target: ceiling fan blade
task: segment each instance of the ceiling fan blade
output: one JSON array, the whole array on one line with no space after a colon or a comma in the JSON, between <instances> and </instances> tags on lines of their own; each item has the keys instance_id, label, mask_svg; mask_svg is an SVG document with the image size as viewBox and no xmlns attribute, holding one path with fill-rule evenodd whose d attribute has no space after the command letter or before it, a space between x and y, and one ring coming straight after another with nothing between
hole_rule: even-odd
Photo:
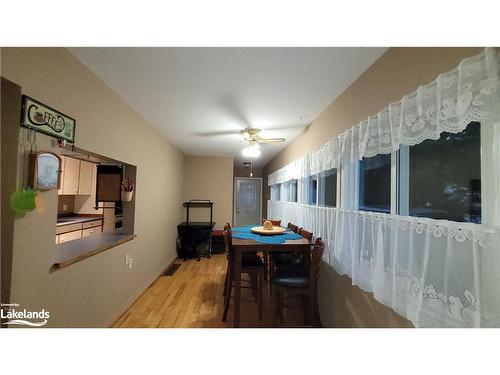
<instances>
[{"instance_id":1,"label":"ceiling fan blade","mask_svg":"<svg viewBox=\"0 0 500 375\"><path fill-rule=\"evenodd\" d=\"M280 143L285 141L285 138L262 138L257 142L262 143L272 144L275 143Z\"/></svg>"},{"instance_id":2,"label":"ceiling fan blade","mask_svg":"<svg viewBox=\"0 0 500 375\"><path fill-rule=\"evenodd\" d=\"M204 132L200 132L194 133L194 135L204 137L222 136L227 135L240 135L241 130L234 130L232 131L224 131Z\"/></svg>"},{"instance_id":3,"label":"ceiling fan blade","mask_svg":"<svg viewBox=\"0 0 500 375\"><path fill-rule=\"evenodd\" d=\"M263 131L270 131L289 130L298 130L302 129L306 127L306 124L296 124L292 125L279 125L266 127Z\"/></svg>"}]
</instances>

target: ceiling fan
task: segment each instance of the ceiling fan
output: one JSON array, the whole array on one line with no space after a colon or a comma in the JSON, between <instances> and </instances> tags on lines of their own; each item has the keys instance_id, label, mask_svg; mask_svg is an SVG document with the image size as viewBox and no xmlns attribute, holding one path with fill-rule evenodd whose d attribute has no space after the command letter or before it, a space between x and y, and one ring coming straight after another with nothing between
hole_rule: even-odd
<instances>
[{"instance_id":1,"label":"ceiling fan","mask_svg":"<svg viewBox=\"0 0 500 375\"><path fill-rule=\"evenodd\" d=\"M264 138L259 135L259 133L261 129L249 127L241 131L241 135L242 135L244 139L241 143L249 143L250 145L263 144L271 144L280 143L285 141L285 138Z\"/></svg>"},{"instance_id":2,"label":"ceiling fan","mask_svg":"<svg viewBox=\"0 0 500 375\"><path fill-rule=\"evenodd\" d=\"M242 155L246 157L253 157L251 158L259 157L261 153L259 149L259 144L272 144L284 142L286 140L283 138L263 138L258 134L262 129L248 127L240 132L243 137L242 143L247 143L250 145L242 150Z\"/></svg>"}]
</instances>

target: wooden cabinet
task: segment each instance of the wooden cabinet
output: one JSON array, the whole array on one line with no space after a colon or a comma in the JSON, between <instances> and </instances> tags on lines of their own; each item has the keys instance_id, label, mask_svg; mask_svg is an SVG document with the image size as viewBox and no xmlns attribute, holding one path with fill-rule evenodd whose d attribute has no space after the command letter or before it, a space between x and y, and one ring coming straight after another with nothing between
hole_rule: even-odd
<instances>
[{"instance_id":1,"label":"wooden cabinet","mask_svg":"<svg viewBox=\"0 0 500 375\"><path fill-rule=\"evenodd\" d=\"M94 236L102 233L103 229L103 219L98 219L94 220L88 221L82 223L78 223L56 226L56 244L64 243L65 242L90 236Z\"/></svg>"},{"instance_id":2,"label":"wooden cabinet","mask_svg":"<svg viewBox=\"0 0 500 375\"><path fill-rule=\"evenodd\" d=\"M84 161L80 161L79 176L79 180L78 195L90 195L92 190L94 164Z\"/></svg>"},{"instance_id":3,"label":"wooden cabinet","mask_svg":"<svg viewBox=\"0 0 500 375\"><path fill-rule=\"evenodd\" d=\"M82 228L85 229L94 227L98 226L102 226L102 219L98 219L100 220L88 221L90 222L85 222L82 224Z\"/></svg>"},{"instance_id":4,"label":"wooden cabinet","mask_svg":"<svg viewBox=\"0 0 500 375\"><path fill-rule=\"evenodd\" d=\"M63 179L62 195L74 195L78 194L79 178L80 160L68 157L65 157L63 173L62 172Z\"/></svg>"},{"instance_id":5,"label":"wooden cabinet","mask_svg":"<svg viewBox=\"0 0 500 375\"><path fill-rule=\"evenodd\" d=\"M92 195L93 185L95 183L96 175L95 171L96 169L94 164L89 162L83 161L70 157L62 156L62 163L61 188L58 192L59 195Z\"/></svg>"},{"instance_id":6,"label":"wooden cabinet","mask_svg":"<svg viewBox=\"0 0 500 375\"><path fill-rule=\"evenodd\" d=\"M56 227L56 234L61 234L67 232L75 231L83 229L82 228L82 223L74 223L76 224L72 224L59 226Z\"/></svg>"},{"instance_id":7,"label":"wooden cabinet","mask_svg":"<svg viewBox=\"0 0 500 375\"><path fill-rule=\"evenodd\" d=\"M82 237L94 236L100 234L102 231L102 226L97 226L99 227L96 227L85 229L82 231Z\"/></svg>"},{"instance_id":8,"label":"wooden cabinet","mask_svg":"<svg viewBox=\"0 0 500 375\"><path fill-rule=\"evenodd\" d=\"M82 237L82 233L81 230L77 230L79 231L76 231L65 233L59 235L59 243L63 243L65 242L74 240L79 239Z\"/></svg>"}]
</instances>

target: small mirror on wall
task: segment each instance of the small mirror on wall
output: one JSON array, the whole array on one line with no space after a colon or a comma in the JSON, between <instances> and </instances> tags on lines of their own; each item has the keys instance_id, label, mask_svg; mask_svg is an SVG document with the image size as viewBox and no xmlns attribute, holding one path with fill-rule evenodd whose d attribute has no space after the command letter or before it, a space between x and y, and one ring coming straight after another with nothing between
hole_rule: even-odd
<instances>
[{"instance_id":1,"label":"small mirror on wall","mask_svg":"<svg viewBox=\"0 0 500 375\"><path fill-rule=\"evenodd\" d=\"M60 189L61 162L61 158L57 155L51 152L41 151L33 155L33 189L41 190Z\"/></svg>"}]
</instances>

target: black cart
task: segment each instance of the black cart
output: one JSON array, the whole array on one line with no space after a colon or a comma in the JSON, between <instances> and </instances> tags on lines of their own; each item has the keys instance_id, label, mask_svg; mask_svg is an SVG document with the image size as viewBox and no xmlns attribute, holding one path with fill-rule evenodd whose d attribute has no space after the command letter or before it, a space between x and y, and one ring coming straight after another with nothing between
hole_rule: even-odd
<instances>
[{"instance_id":1,"label":"black cart","mask_svg":"<svg viewBox=\"0 0 500 375\"><path fill-rule=\"evenodd\" d=\"M194 199L183 203L183 206L186 207L186 221L178 224L177 229L178 234L177 241L177 247L178 257L184 260L193 259L199 260L203 257L211 258L211 239L212 231L215 225L213 221L213 202L209 200ZM207 222L194 222L190 221L190 208L206 208L210 210L210 220Z\"/></svg>"}]
</instances>

